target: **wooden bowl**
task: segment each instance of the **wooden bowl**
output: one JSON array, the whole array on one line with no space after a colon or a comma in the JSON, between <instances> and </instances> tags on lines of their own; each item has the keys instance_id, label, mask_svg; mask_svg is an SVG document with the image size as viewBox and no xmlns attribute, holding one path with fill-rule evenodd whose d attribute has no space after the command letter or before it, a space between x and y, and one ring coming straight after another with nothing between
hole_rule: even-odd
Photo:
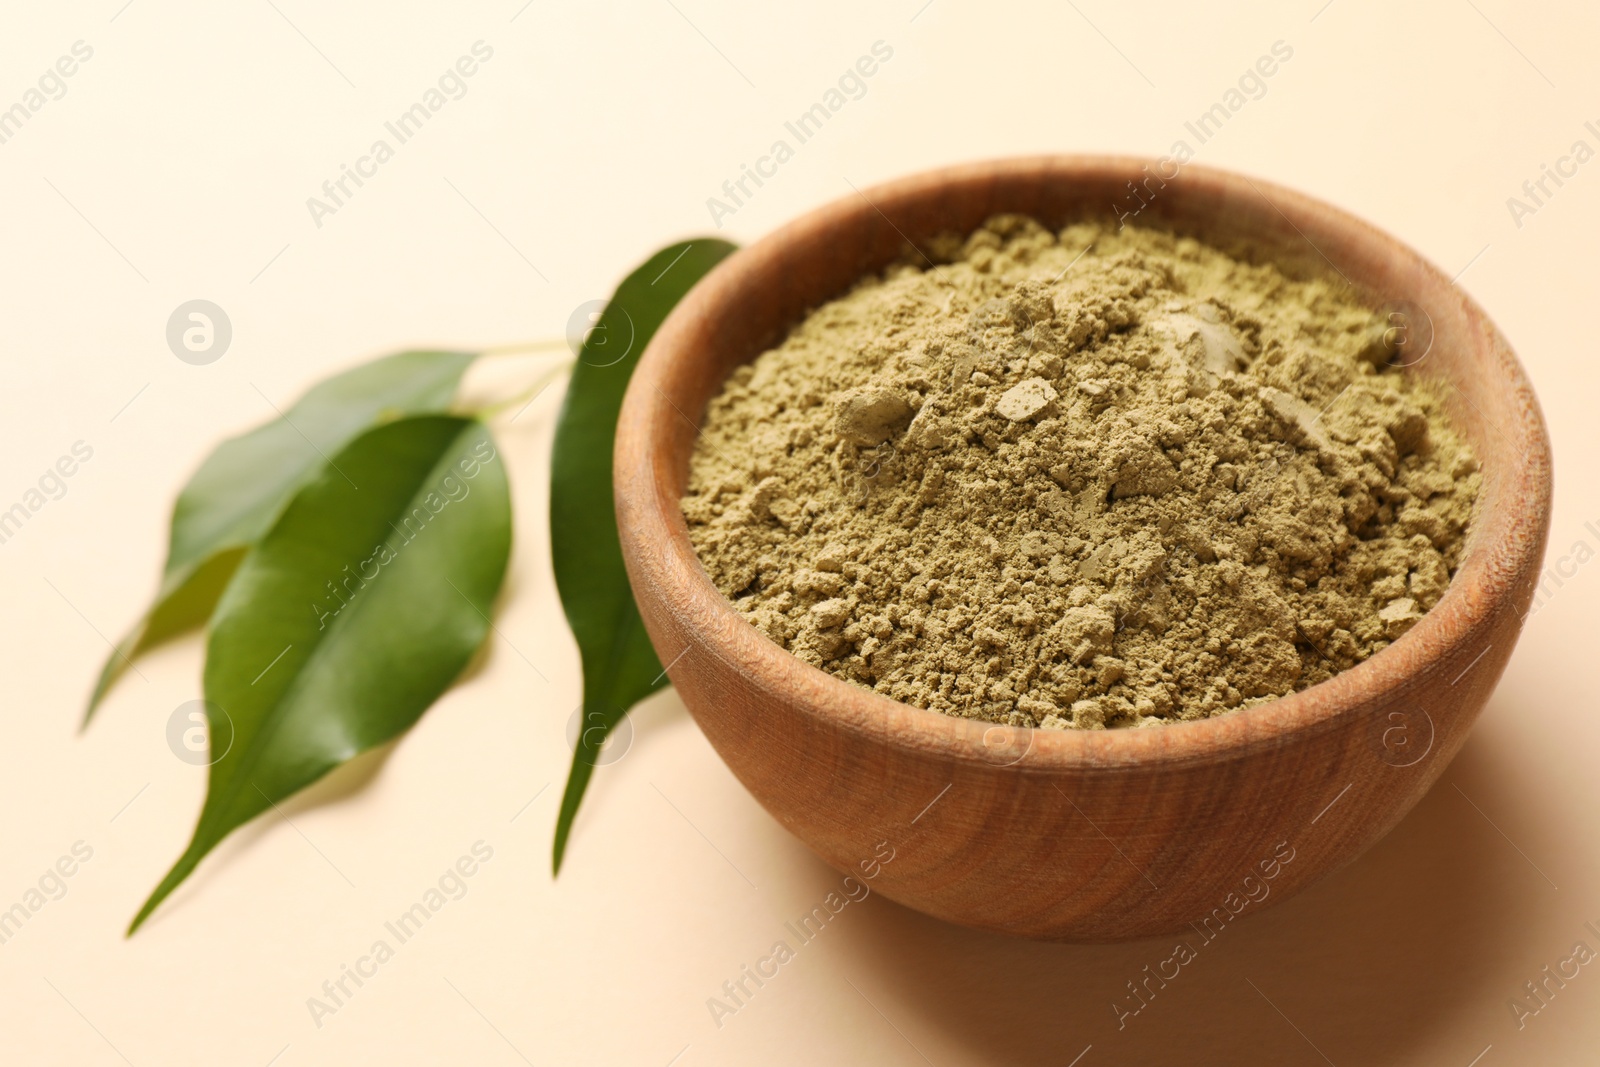
<instances>
[{"instance_id":1,"label":"wooden bowl","mask_svg":"<svg viewBox=\"0 0 1600 1067\"><path fill-rule=\"evenodd\" d=\"M1296 192L1227 172L1130 158L1058 156L997 161L933 171L853 194L805 216L722 262L671 314L644 353L626 395L615 445L615 501L627 570L650 637L688 709L732 771L770 813L833 867L899 903L956 923L1036 938L1103 942L1187 930L1208 941L1226 922L1298 891L1372 846L1414 806L1457 752L1505 666L1532 598L1550 522L1551 462L1547 436L1531 386L1507 342L1475 302L1414 250L1354 217ZM970 232L995 212L1025 213L1054 228L1090 215L1114 217L1142 206L1136 221L1234 248L1245 238L1293 274L1338 269L1375 307L1395 302L1413 330L1431 325L1431 346L1406 373L1435 376L1451 386L1448 412L1476 450L1484 473L1478 513L1458 572L1443 599L1402 638L1358 666L1301 692L1222 717L1143 730L1073 731L1019 729L960 719L897 702L813 668L770 641L732 609L699 564L679 506L700 416L729 373L773 345L809 311L939 231Z\"/></svg>"}]
</instances>

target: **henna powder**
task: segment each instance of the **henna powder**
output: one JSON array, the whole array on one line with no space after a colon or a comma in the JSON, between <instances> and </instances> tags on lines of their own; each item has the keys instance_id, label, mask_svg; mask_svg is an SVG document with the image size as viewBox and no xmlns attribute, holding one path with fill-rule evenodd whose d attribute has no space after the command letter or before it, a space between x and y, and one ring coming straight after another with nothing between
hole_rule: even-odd
<instances>
[{"instance_id":1,"label":"henna powder","mask_svg":"<svg viewBox=\"0 0 1600 1067\"><path fill-rule=\"evenodd\" d=\"M910 704L972 719L1050 728L1140 727L1217 715L1305 688L1361 661L1397 638L1441 598L1458 563L1480 480L1473 454L1445 417L1441 386L1394 366L1395 335L1340 277L1303 279L1158 230L1079 223L1054 234L1028 218L999 216L968 237L953 236L813 311L781 344L734 372L707 409L681 508L708 576L750 622L791 653L846 680Z\"/></svg>"}]
</instances>

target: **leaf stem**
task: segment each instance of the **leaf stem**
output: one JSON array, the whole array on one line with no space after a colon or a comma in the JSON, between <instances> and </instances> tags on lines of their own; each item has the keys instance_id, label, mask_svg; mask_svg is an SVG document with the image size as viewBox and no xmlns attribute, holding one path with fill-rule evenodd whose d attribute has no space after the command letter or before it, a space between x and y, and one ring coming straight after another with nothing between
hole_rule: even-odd
<instances>
[{"instance_id":1,"label":"leaf stem","mask_svg":"<svg viewBox=\"0 0 1600 1067\"><path fill-rule=\"evenodd\" d=\"M557 378L570 372L576 361L568 358L549 368L520 393L501 401L485 405L469 413L485 421L497 416L514 407L520 412L539 395Z\"/></svg>"},{"instance_id":2,"label":"leaf stem","mask_svg":"<svg viewBox=\"0 0 1600 1067\"><path fill-rule=\"evenodd\" d=\"M570 345L566 338L546 338L544 339L483 348L479 350L480 357L495 357L561 349L570 351Z\"/></svg>"}]
</instances>

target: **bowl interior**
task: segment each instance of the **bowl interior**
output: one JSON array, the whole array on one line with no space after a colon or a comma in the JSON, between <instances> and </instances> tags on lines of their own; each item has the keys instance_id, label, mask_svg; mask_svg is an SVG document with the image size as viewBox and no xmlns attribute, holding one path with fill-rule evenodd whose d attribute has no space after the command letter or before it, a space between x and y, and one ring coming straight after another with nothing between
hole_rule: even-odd
<instances>
[{"instance_id":1,"label":"bowl interior","mask_svg":"<svg viewBox=\"0 0 1600 1067\"><path fill-rule=\"evenodd\" d=\"M685 619L700 619L698 636L733 668L775 685L788 685L800 666L818 713L835 717L850 729L992 764L1010 752L1019 771L1048 770L1079 764L1214 759L1280 743L1286 733L1315 729L1343 711L1372 703L1438 668L1501 611L1525 612L1549 525L1549 445L1532 391L1509 346L1477 305L1437 268L1399 241L1342 211L1269 183L1193 165L1166 179L1153 161L1102 157L1044 157L952 168L875 187L823 207L731 257L699 284L666 322L639 365L619 436L618 504L681 586ZM710 582L693 551L679 507L702 412L730 372L774 345L813 308L845 291L856 280L920 249L936 233L972 231L997 212L1027 214L1053 229L1092 217L1115 221L1136 206L1135 223L1199 239L1247 260L1269 260L1294 276L1338 274L1373 307L1397 307L1432 335L1425 351L1404 370L1445 384L1447 413L1476 451L1483 474L1478 510L1457 574L1443 599L1403 637L1361 664L1303 691L1228 715L1150 730L1064 731L996 727L901 704L803 664L746 623ZM645 455L641 466L624 469L633 454Z\"/></svg>"}]
</instances>

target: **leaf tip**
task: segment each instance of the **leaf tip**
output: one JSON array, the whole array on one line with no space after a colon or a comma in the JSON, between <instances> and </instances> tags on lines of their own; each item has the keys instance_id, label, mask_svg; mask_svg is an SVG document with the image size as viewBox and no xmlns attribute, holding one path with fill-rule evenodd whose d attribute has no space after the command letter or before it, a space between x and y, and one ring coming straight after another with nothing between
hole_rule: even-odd
<instances>
[{"instance_id":1,"label":"leaf tip","mask_svg":"<svg viewBox=\"0 0 1600 1067\"><path fill-rule=\"evenodd\" d=\"M179 885L183 883L193 871L203 856L215 845L216 841L202 842L198 826L195 837L171 869L153 891L130 923L124 936L130 938Z\"/></svg>"},{"instance_id":2,"label":"leaf tip","mask_svg":"<svg viewBox=\"0 0 1600 1067\"><path fill-rule=\"evenodd\" d=\"M571 820L564 812L558 821L552 847L552 879L558 877L563 863L570 830Z\"/></svg>"},{"instance_id":3,"label":"leaf tip","mask_svg":"<svg viewBox=\"0 0 1600 1067\"><path fill-rule=\"evenodd\" d=\"M109 686L103 681L96 685L87 701L76 731L81 735L87 731L108 691Z\"/></svg>"},{"instance_id":4,"label":"leaf tip","mask_svg":"<svg viewBox=\"0 0 1600 1067\"><path fill-rule=\"evenodd\" d=\"M130 939L140 928L159 903L154 895L145 904L130 922L124 933L124 939Z\"/></svg>"},{"instance_id":5,"label":"leaf tip","mask_svg":"<svg viewBox=\"0 0 1600 1067\"><path fill-rule=\"evenodd\" d=\"M128 662L132 663L122 644L114 648L112 654L104 665L88 698L78 729L80 735L87 729L104 699L125 668L119 660L119 655Z\"/></svg>"}]
</instances>

